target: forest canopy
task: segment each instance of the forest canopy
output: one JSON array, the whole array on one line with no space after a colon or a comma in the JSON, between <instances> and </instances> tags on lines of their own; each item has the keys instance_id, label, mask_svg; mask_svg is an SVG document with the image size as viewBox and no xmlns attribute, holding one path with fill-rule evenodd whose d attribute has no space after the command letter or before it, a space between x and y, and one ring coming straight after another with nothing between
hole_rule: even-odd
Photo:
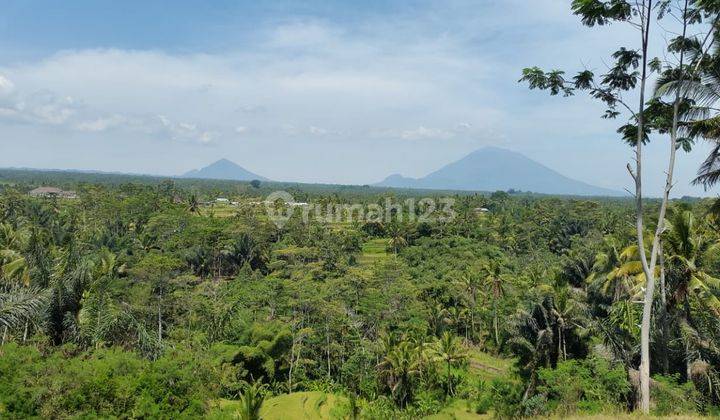
<instances>
[{"instance_id":1,"label":"forest canopy","mask_svg":"<svg viewBox=\"0 0 720 420\"><path fill-rule=\"evenodd\" d=\"M365 418L406 418L489 414L501 417L631 412L637 404L640 304L643 276L633 235L634 203L630 199L566 198L507 192L453 195L455 217L421 221L399 211L383 222L304 220L297 211L281 228L271 221L261 201L275 185L202 181L94 179L92 174L53 174L54 184L77 191L77 198L29 196L28 191L47 182L47 173L3 172L0 193L0 408L3 417L159 417L194 416L277 418L304 410L306 417ZM720 395L719 315L720 223L713 199L671 200L663 240L662 285L657 292L652 331L652 414L717 414ZM368 205L405 199L422 193L358 187L327 189L297 185L292 194L310 203ZM646 211L656 211L658 200L646 200Z\"/></svg>"}]
</instances>

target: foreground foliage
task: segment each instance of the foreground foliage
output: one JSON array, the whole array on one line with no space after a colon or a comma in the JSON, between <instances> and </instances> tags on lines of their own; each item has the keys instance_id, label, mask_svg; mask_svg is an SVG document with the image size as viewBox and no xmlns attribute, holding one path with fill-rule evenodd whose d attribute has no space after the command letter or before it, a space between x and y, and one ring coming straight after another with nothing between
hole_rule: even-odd
<instances>
[{"instance_id":1,"label":"foreground foliage","mask_svg":"<svg viewBox=\"0 0 720 420\"><path fill-rule=\"evenodd\" d=\"M454 220L410 221L405 209L388 221L343 223L294 217L280 229L267 218L259 189L245 184L189 185L152 181L127 184L75 183L78 200L28 198L32 183L4 184L0 198L0 417L35 417L150 417L279 418L301 410L310 416L353 418L418 418L426 416L495 416L504 418L542 415L619 414L631 411L637 402L641 279L632 228L633 208L628 200L566 199L519 194L457 195ZM671 203L663 242L662 285L656 295L652 334L652 409L655 414L717 414L720 364L718 296L720 224L710 200L677 200ZM357 188L342 192L300 191L308 202L369 204L400 198L386 191ZM222 195L232 196L239 206L202 204Z\"/></svg>"}]
</instances>

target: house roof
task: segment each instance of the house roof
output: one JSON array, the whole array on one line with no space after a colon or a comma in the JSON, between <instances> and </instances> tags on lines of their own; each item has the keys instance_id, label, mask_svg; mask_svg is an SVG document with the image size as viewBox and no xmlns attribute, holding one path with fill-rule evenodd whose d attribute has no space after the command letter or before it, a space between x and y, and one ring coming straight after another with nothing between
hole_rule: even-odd
<instances>
[{"instance_id":1,"label":"house roof","mask_svg":"<svg viewBox=\"0 0 720 420\"><path fill-rule=\"evenodd\" d=\"M63 193L63 190L53 187L38 187L29 192L32 194L59 194Z\"/></svg>"}]
</instances>

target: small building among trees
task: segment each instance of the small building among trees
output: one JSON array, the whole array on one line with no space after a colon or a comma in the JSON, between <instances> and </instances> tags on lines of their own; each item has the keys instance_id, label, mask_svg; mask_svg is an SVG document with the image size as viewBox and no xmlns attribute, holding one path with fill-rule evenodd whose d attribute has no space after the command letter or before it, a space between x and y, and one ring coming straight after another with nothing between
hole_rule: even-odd
<instances>
[{"instance_id":1,"label":"small building among trees","mask_svg":"<svg viewBox=\"0 0 720 420\"><path fill-rule=\"evenodd\" d=\"M77 192L69 190L67 191L54 187L44 187L46 186L33 189L28 194L33 197L50 198L64 198L73 199L77 198Z\"/></svg>"}]
</instances>

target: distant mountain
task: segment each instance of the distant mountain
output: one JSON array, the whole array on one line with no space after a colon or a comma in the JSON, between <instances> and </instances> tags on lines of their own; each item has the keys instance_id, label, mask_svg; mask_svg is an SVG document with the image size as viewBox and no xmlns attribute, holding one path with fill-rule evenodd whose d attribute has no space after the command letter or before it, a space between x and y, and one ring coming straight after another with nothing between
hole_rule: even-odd
<instances>
[{"instance_id":1,"label":"distant mountain","mask_svg":"<svg viewBox=\"0 0 720 420\"><path fill-rule=\"evenodd\" d=\"M495 147L486 147L476 151L457 161L449 164L426 176L418 179L404 177L398 174L391 175L375 186L403 188L471 190L472 191L492 191L513 189L528 192L563 195L602 196L625 196L623 192L602 188L569 178L519 153Z\"/></svg>"},{"instance_id":2,"label":"distant mountain","mask_svg":"<svg viewBox=\"0 0 720 420\"><path fill-rule=\"evenodd\" d=\"M181 178L193 178L210 179L231 180L247 181L256 180L266 181L269 179L253 173L226 159L221 159L199 170L192 170L182 175Z\"/></svg>"}]
</instances>

